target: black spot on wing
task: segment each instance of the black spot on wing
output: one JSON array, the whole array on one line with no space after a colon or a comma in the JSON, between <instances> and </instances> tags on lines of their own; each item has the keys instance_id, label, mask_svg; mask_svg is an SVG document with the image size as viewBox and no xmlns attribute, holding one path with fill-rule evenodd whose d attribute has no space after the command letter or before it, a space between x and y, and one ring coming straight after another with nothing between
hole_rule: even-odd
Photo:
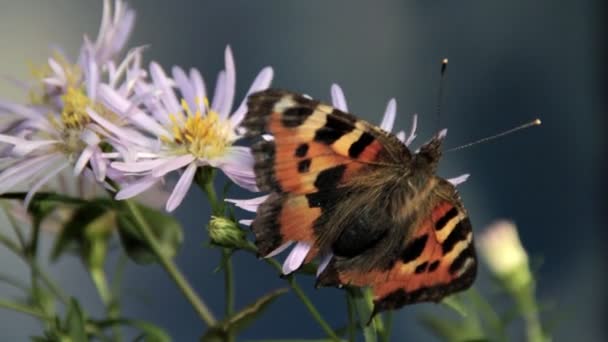
<instances>
[{"instance_id":1,"label":"black spot on wing","mask_svg":"<svg viewBox=\"0 0 608 342\"><path fill-rule=\"evenodd\" d=\"M327 115L325 125L317 130L315 133L314 140L328 145L332 144L344 135L350 132L354 129L354 121L350 121L350 117L344 116L342 112L342 115L335 115L333 114Z\"/></svg>"},{"instance_id":2,"label":"black spot on wing","mask_svg":"<svg viewBox=\"0 0 608 342\"><path fill-rule=\"evenodd\" d=\"M435 223L435 230L439 231L444 228L447 223L452 219L458 215L458 210L454 207L450 210L442 217Z\"/></svg>"},{"instance_id":3,"label":"black spot on wing","mask_svg":"<svg viewBox=\"0 0 608 342\"><path fill-rule=\"evenodd\" d=\"M308 151L309 147L310 146L306 143L302 143L296 148L295 153L295 157L305 157Z\"/></svg>"},{"instance_id":4,"label":"black spot on wing","mask_svg":"<svg viewBox=\"0 0 608 342\"><path fill-rule=\"evenodd\" d=\"M315 187L320 190L324 190L336 188L342 177L346 169L346 165L339 165L334 167L326 169L320 172L317 177L314 183Z\"/></svg>"},{"instance_id":5,"label":"black spot on wing","mask_svg":"<svg viewBox=\"0 0 608 342\"><path fill-rule=\"evenodd\" d=\"M415 268L415 273L418 274L422 273L426 271L428 266L428 262L425 261L425 262L419 265Z\"/></svg>"},{"instance_id":6,"label":"black spot on wing","mask_svg":"<svg viewBox=\"0 0 608 342\"><path fill-rule=\"evenodd\" d=\"M281 119L282 124L286 127L293 128L302 125L305 120L314 112L313 107L306 105L308 106L299 106L288 108L283 112Z\"/></svg>"},{"instance_id":7,"label":"black spot on wing","mask_svg":"<svg viewBox=\"0 0 608 342\"><path fill-rule=\"evenodd\" d=\"M407 263L414 260L420 256L424 250L429 236L425 234L411 241L406 247L403 251L401 255L401 259L403 263Z\"/></svg>"},{"instance_id":8,"label":"black spot on wing","mask_svg":"<svg viewBox=\"0 0 608 342\"><path fill-rule=\"evenodd\" d=\"M442 251L444 255L450 252L458 242L466 239L468 233L471 232L471 227L469 219L465 218L458 222L458 223L443 242L442 247Z\"/></svg>"},{"instance_id":9,"label":"black spot on wing","mask_svg":"<svg viewBox=\"0 0 608 342\"><path fill-rule=\"evenodd\" d=\"M438 260L436 260L430 264L428 268L428 272L432 272L436 270L439 265L440 261Z\"/></svg>"},{"instance_id":10,"label":"black spot on wing","mask_svg":"<svg viewBox=\"0 0 608 342\"><path fill-rule=\"evenodd\" d=\"M305 173L309 171L311 163L311 159L305 159L298 162L298 172L301 173Z\"/></svg>"},{"instance_id":11,"label":"black spot on wing","mask_svg":"<svg viewBox=\"0 0 608 342\"><path fill-rule=\"evenodd\" d=\"M350 147L348 152L350 157L353 158L357 158L365 149L368 146L374 141L374 137L370 134L366 132L363 132L357 141L353 143Z\"/></svg>"},{"instance_id":12,"label":"black spot on wing","mask_svg":"<svg viewBox=\"0 0 608 342\"><path fill-rule=\"evenodd\" d=\"M386 236L389 231L390 227L381 225L377 220L372 219L369 212L363 212L350 219L338 238L332 245L332 251L334 255L349 258L351 258L361 254L378 244Z\"/></svg>"}]
</instances>

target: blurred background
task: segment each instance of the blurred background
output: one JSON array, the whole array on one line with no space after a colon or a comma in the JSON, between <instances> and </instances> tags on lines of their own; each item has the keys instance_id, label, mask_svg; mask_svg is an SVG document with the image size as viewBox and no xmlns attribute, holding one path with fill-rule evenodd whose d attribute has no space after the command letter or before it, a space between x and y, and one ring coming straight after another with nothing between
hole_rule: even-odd
<instances>
[{"instance_id":1,"label":"blurred background","mask_svg":"<svg viewBox=\"0 0 608 342\"><path fill-rule=\"evenodd\" d=\"M134 0L129 2L137 11L137 23L129 45L150 45L144 56L165 66L199 67L210 87L223 63L223 50L230 43L235 55L237 70L237 93L239 102L259 70L268 64L275 68L274 86L303 92L328 101L331 83L341 84L352 112L378 124L388 100L394 96L398 104L397 129L409 129L412 113L419 113L420 132L414 148L434 134L440 61L449 58L441 125L450 129L445 147L455 147L540 117L544 124L495 141L444 155L439 172L444 177L470 173L472 177L459 188L477 233L498 217L516 221L524 245L529 251L537 278L539 301L547 307L542 316L554 322L552 333L556 341L607 341L607 249L606 142L605 138L608 85L605 65L608 36L604 23L608 11L604 0L529 1L523 0L341 1L186 1ZM28 63L44 63L53 46L59 46L74 57L85 32L95 37L101 16L101 0L17 1L0 0L0 75L21 78L28 77ZM204 330L192 309L160 267L143 267L129 263L125 283L125 314L154 322L168 330L176 341L196 340ZM218 250L204 249L209 208L199 190L194 188L176 214L184 224L185 242L176 260L217 314L223 311L223 275L213 272L219 262ZM265 315L242 335L247 339L295 337L314 338L324 334L293 293L275 302ZM237 253L234 260L237 283L236 307L242 307L268 291L285 285L272 269L247 254ZM90 312L102 314L103 308L79 260L64 258L49 268L68 293L78 296ZM346 323L344 295L336 289L313 289L313 279L301 277L300 282L326 319L335 327ZM431 303L402 308L395 317L394 340L416 341L433 338L416 320L421 312L446 311ZM27 316L4 310L0 312L0 341L23 341L42 330L38 324ZM4 250L0 250L0 271L27 280L26 266ZM25 96L7 81L0 84L0 98L18 100ZM476 286L490 297L494 291L483 266ZM15 296L14 290L0 284L0 297ZM239 198L255 196L235 189L229 196Z\"/></svg>"}]
</instances>

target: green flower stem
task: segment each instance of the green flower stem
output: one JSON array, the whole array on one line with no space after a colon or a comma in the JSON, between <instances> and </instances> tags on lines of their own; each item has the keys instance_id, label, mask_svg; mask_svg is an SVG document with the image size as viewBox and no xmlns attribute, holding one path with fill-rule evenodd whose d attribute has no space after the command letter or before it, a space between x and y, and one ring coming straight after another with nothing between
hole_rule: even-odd
<instances>
[{"instance_id":1,"label":"green flower stem","mask_svg":"<svg viewBox=\"0 0 608 342\"><path fill-rule=\"evenodd\" d=\"M538 307L536 303L534 292L535 292L535 287L533 282L521 288L515 295L516 300L524 319L526 326L527 340L530 342L541 342L548 341L543 331L540 320Z\"/></svg>"},{"instance_id":2,"label":"green flower stem","mask_svg":"<svg viewBox=\"0 0 608 342\"><path fill-rule=\"evenodd\" d=\"M202 299L198 296L172 259L166 256L163 252L149 226L136 204L132 201L126 200L126 205L139 227L143 237L148 243L166 271L171 277L204 322L209 326L214 326L217 322L214 316Z\"/></svg>"},{"instance_id":3,"label":"green flower stem","mask_svg":"<svg viewBox=\"0 0 608 342\"><path fill-rule=\"evenodd\" d=\"M347 326L348 334L348 339L350 342L354 342L356 337L356 327L357 321L355 315L356 307L355 309L355 304L350 291L345 291L346 299L347 303L348 321L348 328Z\"/></svg>"},{"instance_id":4,"label":"green flower stem","mask_svg":"<svg viewBox=\"0 0 608 342\"><path fill-rule=\"evenodd\" d=\"M118 307L115 302L107 280L106 274L103 268L97 267L89 267L90 274L93 282L103 303L107 313L109 319L115 319L120 317L120 311ZM118 326L113 327L114 341L121 341L122 339L121 332Z\"/></svg>"},{"instance_id":5,"label":"green flower stem","mask_svg":"<svg viewBox=\"0 0 608 342\"><path fill-rule=\"evenodd\" d=\"M323 318L319 312L315 307L310 300L302 290L296 281L294 275L290 275L286 277L286 278L291 288L298 297L303 303L306 307L310 313L320 326L331 339L335 341L340 341L340 339L335 333L331 327ZM280 263L275 260L271 258L264 258L264 262L265 261L276 269L280 273L282 273L282 268ZM250 243L244 247L244 250L257 254L257 248L252 244Z\"/></svg>"},{"instance_id":6,"label":"green flower stem","mask_svg":"<svg viewBox=\"0 0 608 342\"><path fill-rule=\"evenodd\" d=\"M52 318L47 316L45 313L35 308L20 304L12 302L7 301L3 299L0 299L0 308L8 309L26 314L43 320L52 320Z\"/></svg>"},{"instance_id":7,"label":"green flower stem","mask_svg":"<svg viewBox=\"0 0 608 342\"><path fill-rule=\"evenodd\" d=\"M14 217L10 212L10 210L7 203L3 201L2 206L4 210L6 216L12 229L17 237L18 240L22 250L26 249L26 240L25 236L22 231L19 227Z\"/></svg>"},{"instance_id":8,"label":"green flower stem","mask_svg":"<svg viewBox=\"0 0 608 342\"><path fill-rule=\"evenodd\" d=\"M385 320L385 324L384 329L382 332L381 338L382 342L390 342L391 338L392 327L393 319L393 311L389 311L384 314Z\"/></svg>"},{"instance_id":9,"label":"green flower stem","mask_svg":"<svg viewBox=\"0 0 608 342\"><path fill-rule=\"evenodd\" d=\"M225 308L227 316L231 316L234 312L234 301L235 296L234 285L234 275L233 268L231 260L231 253L229 249L226 248L222 249L224 277L225 283L226 299Z\"/></svg>"},{"instance_id":10,"label":"green flower stem","mask_svg":"<svg viewBox=\"0 0 608 342\"><path fill-rule=\"evenodd\" d=\"M69 298L44 271L40 268L35 259L25 253L26 248L25 244L21 247L4 235L0 235L0 243L18 256L30 267L33 279L40 277L42 281L51 292L62 302L66 304L69 303ZM15 221L9 218L9 223L16 231L18 228ZM11 216L7 211L7 216Z\"/></svg>"}]
</instances>

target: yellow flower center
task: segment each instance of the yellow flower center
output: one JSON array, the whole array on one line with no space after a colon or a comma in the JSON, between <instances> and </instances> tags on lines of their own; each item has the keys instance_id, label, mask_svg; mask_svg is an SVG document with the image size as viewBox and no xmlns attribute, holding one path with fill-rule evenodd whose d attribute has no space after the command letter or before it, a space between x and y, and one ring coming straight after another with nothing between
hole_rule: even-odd
<instances>
[{"instance_id":1,"label":"yellow flower center","mask_svg":"<svg viewBox=\"0 0 608 342\"><path fill-rule=\"evenodd\" d=\"M171 114L169 116L171 123L171 131L174 137L160 137L164 142L178 145L186 151L199 158L210 159L224 154L227 147L232 145L231 139L232 131L231 127L227 122L220 119L219 114L209 108L208 100L204 99L206 111L206 115L202 115L200 109L193 113L186 101L182 99L181 104L186 117L179 115Z\"/></svg>"},{"instance_id":2,"label":"yellow flower center","mask_svg":"<svg viewBox=\"0 0 608 342\"><path fill-rule=\"evenodd\" d=\"M91 106L92 102L84 93L83 89L79 89L70 87L62 97L63 103L64 105L61 114L61 120L65 128L72 129L82 129L91 121L87 113L87 108Z\"/></svg>"},{"instance_id":3,"label":"yellow flower center","mask_svg":"<svg viewBox=\"0 0 608 342\"><path fill-rule=\"evenodd\" d=\"M48 63L41 65L36 65L30 64L29 68L31 76L38 82L33 86L32 86L29 92L29 99L31 104L38 105L45 105L50 104L50 98L52 94L49 94L45 84L44 84L42 80L54 74ZM67 83L67 87L77 87L80 83L82 79L82 72L78 65L69 63L65 57L61 54L56 52L53 55L53 59L61 66L65 74Z\"/></svg>"}]
</instances>

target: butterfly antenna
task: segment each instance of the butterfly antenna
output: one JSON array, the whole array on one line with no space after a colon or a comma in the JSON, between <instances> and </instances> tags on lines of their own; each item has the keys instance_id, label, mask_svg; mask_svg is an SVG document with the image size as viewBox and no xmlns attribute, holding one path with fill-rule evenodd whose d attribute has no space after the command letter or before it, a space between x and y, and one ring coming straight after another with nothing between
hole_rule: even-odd
<instances>
[{"instance_id":1,"label":"butterfly antenna","mask_svg":"<svg viewBox=\"0 0 608 342\"><path fill-rule=\"evenodd\" d=\"M519 126L500 133L471 142L457 147L451 148L444 152L450 152L459 150L470 147L474 145L496 139L515 132L521 130L531 127L541 125L541 121L538 117L537 119Z\"/></svg>"},{"instance_id":2,"label":"butterfly antenna","mask_svg":"<svg viewBox=\"0 0 608 342\"><path fill-rule=\"evenodd\" d=\"M442 60L440 75L441 74L438 94L436 112L436 131L438 132L440 129L440 123L441 105L443 98L443 91L446 75L448 61L447 57Z\"/></svg>"}]
</instances>

